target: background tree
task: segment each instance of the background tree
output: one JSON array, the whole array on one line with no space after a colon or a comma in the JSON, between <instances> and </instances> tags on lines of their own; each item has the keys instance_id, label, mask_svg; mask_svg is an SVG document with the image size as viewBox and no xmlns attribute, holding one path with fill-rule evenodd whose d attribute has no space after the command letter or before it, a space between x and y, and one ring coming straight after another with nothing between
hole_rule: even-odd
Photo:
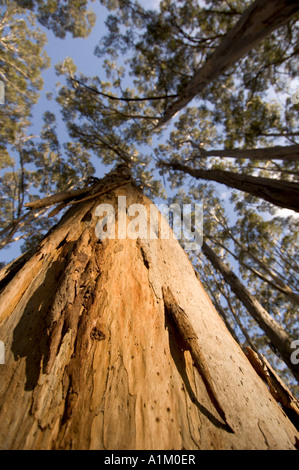
<instances>
[{"instance_id":1,"label":"background tree","mask_svg":"<svg viewBox=\"0 0 299 470\"><path fill-rule=\"evenodd\" d=\"M42 196L46 196L62 190L69 190L87 184L88 179L94 172L94 168L90 161L90 154L78 144L67 142L61 147L57 137L55 116L48 111L44 115L44 124L39 137L26 136L15 145L15 150L19 157L19 162L15 162L11 167L6 170L1 179L1 213L0 250L15 241L24 240L22 247L23 252L35 245L54 223L56 219L48 219L49 211L44 208L29 212L25 204Z\"/></svg>"},{"instance_id":2,"label":"background tree","mask_svg":"<svg viewBox=\"0 0 299 470\"><path fill-rule=\"evenodd\" d=\"M20 7L28 9L34 12L38 21L45 27L53 32L57 37L64 38L67 32L71 33L73 37L87 37L95 23L95 14L91 9L87 9L88 0L75 1L63 0L47 0L46 2L42 0L16 0L16 2Z\"/></svg>"},{"instance_id":3,"label":"background tree","mask_svg":"<svg viewBox=\"0 0 299 470\"><path fill-rule=\"evenodd\" d=\"M49 59L43 50L46 40L46 36L41 30L37 28L34 15L26 14L25 10L17 5L15 1L9 2L2 0L0 18L0 39L1 65L0 78L5 88L5 105L1 105L0 126L1 164L1 168L12 162L9 145L13 145L22 138L22 134L30 124L30 115L33 105L38 101L39 93L43 85L41 74L42 70L49 66Z\"/></svg>"}]
</instances>

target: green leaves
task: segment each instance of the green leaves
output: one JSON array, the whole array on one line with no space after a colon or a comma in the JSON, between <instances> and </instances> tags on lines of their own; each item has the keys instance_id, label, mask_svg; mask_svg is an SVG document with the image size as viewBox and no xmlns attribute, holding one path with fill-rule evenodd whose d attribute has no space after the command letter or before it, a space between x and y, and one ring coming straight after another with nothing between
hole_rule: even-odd
<instances>
[{"instance_id":1,"label":"green leaves","mask_svg":"<svg viewBox=\"0 0 299 470\"><path fill-rule=\"evenodd\" d=\"M46 40L46 36L36 27L33 15L26 15L24 10L18 7L16 3L3 1L3 6L0 18L0 45L1 67L0 78L4 84L5 88L5 103L1 105L0 124L0 143L1 147L6 149L2 163L2 168L5 164L5 161L9 163L7 145L15 143L19 135L30 125L30 115L32 106L37 102L39 96L38 91L42 88L43 82L41 76L41 71L49 66L49 59L43 50Z\"/></svg>"},{"instance_id":2,"label":"green leaves","mask_svg":"<svg viewBox=\"0 0 299 470\"><path fill-rule=\"evenodd\" d=\"M1 189L0 212L1 217L0 232L0 249L19 239L25 239L24 250L33 245L50 227L53 222L47 219L47 210L32 211L28 212L25 207L25 203L39 197L50 195L63 190L82 186L89 176L93 175L95 170L90 161L91 157L90 153L78 143L65 142L62 146L58 140L56 129L56 119L54 113L44 112L44 124L40 134L40 138L23 135L22 139L18 140L14 146L15 161L10 163L10 169L6 170L1 179Z\"/></svg>"},{"instance_id":3,"label":"green leaves","mask_svg":"<svg viewBox=\"0 0 299 470\"><path fill-rule=\"evenodd\" d=\"M88 0L21 0L15 0L20 7L26 8L34 12L40 24L48 29L52 30L55 35L60 38L64 38L67 32L71 33L73 37L87 37L90 33L95 23L96 18L94 12L91 10L87 9Z\"/></svg>"}]
</instances>

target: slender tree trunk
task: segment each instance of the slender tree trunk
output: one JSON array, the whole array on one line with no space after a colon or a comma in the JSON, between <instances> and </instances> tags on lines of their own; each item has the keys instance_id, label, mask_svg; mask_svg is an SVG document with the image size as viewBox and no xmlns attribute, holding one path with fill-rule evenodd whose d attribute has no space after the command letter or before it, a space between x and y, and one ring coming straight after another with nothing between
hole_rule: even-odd
<instances>
[{"instance_id":1,"label":"slender tree trunk","mask_svg":"<svg viewBox=\"0 0 299 470\"><path fill-rule=\"evenodd\" d=\"M203 253L216 269L221 272L225 280L231 287L231 288L236 295L242 302L250 314L256 321L260 327L265 333L283 360L287 365L297 380L299 381L299 366L291 362L291 356L294 351L291 347L292 340L284 330L262 306L250 293L233 272L230 268L225 265L221 260L207 244L203 241L202 248Z\"/></svg>"},{"instance_id":2,"label":"slender tree trunk","mask_svg":"<svg viewBox=\"0 0 299 470\"><path fill-rule=\"evenodd\" d=\"M299 435L228 331L197 278L189 259L175 239L131 239L99 240L94 233L98 220L96 208L100 202L117 206L117 195L127 196L127 206L133 203L143 204L149 216L151 202L136 188L128 183L112 192L74 204L37 248L9 265L2 271L0 305L0 337L6 347L5 364L0 365L0 445L2 449L244 449L293 449ZM118 213L116 234L122 222Z\"/></svg>"},{"instance_id":3,"label":"slender tree trunk","mask_svg":"<svg viewBox=\"0 0 299 470\"><path fill-rule=\"evenodd\" d=\"M268 178L259 177L243 174L239 174L232 172L223 170L203 169L195 169L179 163L170 163L162 162L163 166L184 172L198 179L209 180L218 182L232 188L246 192L252 195L263 199L277 206L290 209L299 212L299 185L296 183Z\"/></svg>"},{"instance_id":4,"label":"slender tree trunk","mask_svg":"<svg viewBox=\"0 0 299 470\"><path fill-rule=\"evenodd\" d=\"M45 214L46 210L44 208L37 212L26 213L11 223L6 227L0 231L0 250L6 247L6 246L14 241L14 235L25 226L33 225L34 221ZM34 230L31 231L34 232Z\"/></svg>"},{"instance_id":5,"label":"slender tree trunk","mask_svg":"<svg viewBox=\"0 0 299 470\"><path fill-rule=\"evenodd\" d=\"M261 160L272 160L295 161L299 160L299 144L295 144L288 146L278 146L261 148L253 149L231 149L211 150L207 151L203 149L199 149L200 153L197 158L211 157L232 158L238 159Z\"/></svg>"},{"instance_id":6,"label":"slender tree trunk","mask_svg":"<svg viewBox=\"0 0 299 470\"><path fill-rule=\"evenodd\" d=\"M231 313L238 327L246 340L247 344L252 350L256 351L256 347L252 342L250 337L246 329L243 325L240 319L231 302L229 297L221 288L218 282L216 282L218 289L222 294L225 298ZM231 326L228 326L229 322L226 318L225 320L226 314L222 306L216 300L214 296L212 296L212 300L218 312L224 320L227 327L234 338L238 343L244 350L244 346L242 347L238 338L236 338L236 334Z\"/></svg>"},{"instance_id":7,"label":"slender tree trunk","mask_svg":"<svg viewBox=\"0 0 299 470\"><path fill-rule=\"evenodd\" d=\"M224 38L219 46L206 61L202 67L195 73L177 100L166 110L157 127L159 127L167 122L179 111L183 108L210 83L217 78L236 62L244 56L252 49L258 45L260 41L276 29L288 22L293 15L299 10L298 2L295 0L256 0L249 6L236 24Z\"/></svg>"},{"instance_id":8,"label":"slender tree trunk","mask_svg":"<svg viewBox=\"0 0 299 470\"><path fill-rule=\"evenodd\" d=\"M245 253L261 267L261 269L267 273L271 279L267 278L266 276L256 269L247 263L243 261L233 252L225 245L213 237L206 235L205 236L219 247L223 248L225 250L232 256L243 266L250 271L255 275L275 289L287 296L291 300L299 305L299 295L295 292L274 272L267 265L264 261L259 260L259 258L249 251L247 247L241 243L234 237L231 239L240 247L242 252Z\"/></svg>"}]
</instances>

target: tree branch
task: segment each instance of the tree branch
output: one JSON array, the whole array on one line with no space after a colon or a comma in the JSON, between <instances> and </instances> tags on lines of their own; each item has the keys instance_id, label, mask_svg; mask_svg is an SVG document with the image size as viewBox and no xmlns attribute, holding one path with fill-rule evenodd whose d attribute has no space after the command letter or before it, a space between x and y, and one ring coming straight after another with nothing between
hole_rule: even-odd
<instances>
[{"instance_id":1,"label":"tree branch","mask_svg":"<svg viewBox=\"0 0 299 470\"><path fill-rule=\"evenodd\" d=\"M287 181L242 174L238 174L230 171L220 170L191 168L176 162L169 162L160 161L160 166L171 168L189 174L197 179L210 180L223 184L229 187L243 191L256 197L261 198L277 206L287 208L299 212L299 187L297 183Z\"/></svg>"},{"instance_id":2,"label":"tree branch","mask_svg":"<svg viewBox=\"0 0 299 470\"><path fill-rule=\"evenodd\" d=\"M178 112L183 108L198 94L203 91L208 84L215 80L252 49L263 39L276 29L288 22L293 15L299 10L299 4L293 0L255 0L246 10L233 28L229 31L220 44L200 69L196 71L192 78L186 86L178 99L172 103L158 123L156 127L157 129L166 123Z\"/></svg>"},{"instance_id":3,"label":"tree branch","mask_svg":"<svg viewBox=\"0 0 299 470\"><path fill-rule=\"evenodd\" d=\"M157 97L152 96L140 98L132 98L118 97L108 94L107 94L85 84L79 80L72 78L71 79L72 81L84 87L93 93L94 93L107 98L111 100L129 102L134 102L151 101L178 97L180 95L176 94L168 95L164 95Z\"/></svg>"},{"instance_id":4,"label":"tree branch","mask_svg":"<svg viewBox=\"0 0 299 470\"><path fill-rule=\"evenodd\" d=\"M295 161L299 160L299 144L294 144L296 145L284 146L266 147L262 148L252 149L233 149L209 150L207 151L199 147L200 155L193 157L196 158L209 157L234 158L239 159L262 160L274 160ZM194 143L191 144L194 146Z\"/></svg>"}]
</instances>

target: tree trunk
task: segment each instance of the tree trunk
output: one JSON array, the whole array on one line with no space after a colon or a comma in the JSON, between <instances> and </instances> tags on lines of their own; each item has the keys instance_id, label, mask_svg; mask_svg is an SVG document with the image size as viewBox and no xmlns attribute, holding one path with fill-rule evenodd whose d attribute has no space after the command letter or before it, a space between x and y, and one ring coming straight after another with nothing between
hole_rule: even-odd
<instances>
[{"instance_id":1,"label":"tree trunk","mask_svg":"<svg viewBox=\"0 0 299 470\"><path fill-rule=\"evenodd\" d=\"M213 237L206 235L205 236L216 245L221 248L225 250L236 260L243 266L250 271L255 275L275 289L287 296L291 300L299 305L299 295L295 292L268 266L265 261L262 261L255 255L244 245L232 235L229 229L229 233L232 239L241 249L241 254L244 253L254 261L256 262L261 269L267 273L272 280L268 278L263 274L259 271L241 259L225 245Z\"/></svg>"},{"instance_id":2,"label":"tree trunk","mask_svg":"<svg viewBox=\"0 0 299 470\"><path fill-rule=\"evenodd\" d=\"M281 358L287 365L297 380L299 381L299 365L293 364L291 361L291 356L294 351L291 347L292 340L284 330L274 319L250 293L229 267L224 264L221 260L205 242L203 242L202 247L203 253L216 269L221 272L226 282L230 285L232 290L244 305L249 313L256 321L260 327L265 333L277 351L278 351Z\"/></svg>"},{"instance_id":3,"label":"tree trunk","mask_svg":"<svg viewBox=\"0 0 299 470\"><path fill-rule=\"evenodd\" d=\"M286 161L299 161L299 144L295 144L288 146L278 146L261 148L253 149L231 149L211 150L207 151L203 149L199 148L200 154L196 157L200 159L206 157L214 157L242 159L257 160L277 160L275 159Z\"/></svg>"},{"instance_id":4,"label":"tree trunk","mask_svg":"<svg viewBox=\"0 0 299 470\"><path fill-rule=\"evenodd\" d=\"M299 185L296 183L287 181L241 174L223 170L203 169L195 169L179 163L170 163L162 162L163 166L184 172L198 179L209 180L218 182L232 188L246 192L252 195L263 199L277 206L290 209L299 212Z\"/></svg>"},{"instance_id":5,"label":"tree trunk","mask_svg":"<svg viewBox=\"0 0 299 470\"><path fill-rule=\"evenodd\" d=\"M167 122L179 111L183 108L210 83L217 78L236 62L244 56L252 49L258 45L260 41L276 29L288 22L293 15L299 10L298 2L295 0L256 0L249 6L234 27L227 34L219 46L206 61L202 67L195 73L177 100L166 110L164 115L160 120L157 127L159 127Z\"/></svg>"},{"instance_id":6,"label":"tree trunk","mask_svg":"<svg viewBox=\"0 0 299 470\"><path fill-rule=\"evenodd\" d=\"M36 249L7 266L1 276L0 337L6 347L5 364L0 366L0 445L2 449L105 449L109 450L144 449L294 449L299 435L228 331L197 278L192 265L177 240L128 238L99 240L95 234L95 225L99 220L95 213L99 203L117 204L117 195L127 196L127 206L133 203L142 203L149 214L151 203L137 188L128 183L112 192L74 204ZM116 224L116 234L121 223L120 214Z\"/></svg>"}]
</instances>

